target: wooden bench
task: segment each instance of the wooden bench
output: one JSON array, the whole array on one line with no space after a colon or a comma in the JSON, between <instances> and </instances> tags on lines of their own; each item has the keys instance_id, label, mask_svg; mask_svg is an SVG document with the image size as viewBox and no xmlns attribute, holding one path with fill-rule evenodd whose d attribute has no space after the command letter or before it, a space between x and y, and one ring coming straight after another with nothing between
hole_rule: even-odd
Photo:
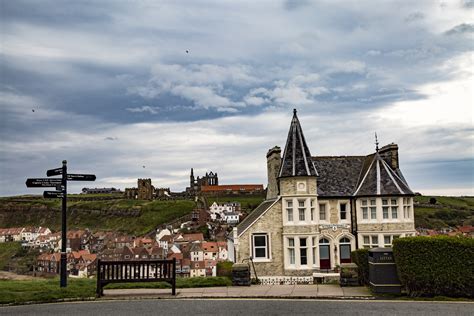
<instances>
[{"instance_id":1,"label":"wooden bench","mask_svg":"<svg viewBox=\"0 0 474 316\"><path fill-rule=\"evenodd\" d=\"M172 285L172 295L176 295L176 258L172 260L141 260L119 261L107 261L97 260L97 287L96 291L97 297L103 296L103 289L107 284L114 283L152 282L166 282Z\"/></svg>"}]
</instances>

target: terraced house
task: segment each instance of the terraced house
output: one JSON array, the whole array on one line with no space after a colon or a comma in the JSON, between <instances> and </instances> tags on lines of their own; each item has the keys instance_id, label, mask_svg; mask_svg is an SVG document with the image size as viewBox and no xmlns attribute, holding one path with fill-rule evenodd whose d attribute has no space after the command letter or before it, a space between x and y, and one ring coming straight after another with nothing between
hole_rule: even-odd
<instances>
[{"instance_id":1,"label":"terraced house","mask_svg":"<svg viewBox=\"0 0 474 316\"><path fill-rule=\"evenodd\" d=\"M234 245L236 252L236 263L252 256L259 278L282 276L302 277L301 280L308 280L316 273L325 273L333 271L338 265L351 262L350 255L351 251L357 248L390 246L395 238L414 235L413 194L399 168L398 146L392 143L379 149L378 144L375 153L362 156L311 156L306 141L295 109L283 154L278 146L270 149L267 154L268 187L266 200L262 203L234 229Z\"/></svg>"}]
</instances>

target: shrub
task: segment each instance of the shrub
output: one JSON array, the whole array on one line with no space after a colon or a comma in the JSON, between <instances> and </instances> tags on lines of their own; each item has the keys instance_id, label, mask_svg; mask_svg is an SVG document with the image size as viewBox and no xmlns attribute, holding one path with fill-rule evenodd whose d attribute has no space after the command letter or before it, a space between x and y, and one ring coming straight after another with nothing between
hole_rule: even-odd
<instances>
[{"instance_id":1,"label":"shrub","mask_svg":"<svg viewBox=\"0 0 474 316\"><path fill-rule=\"evenodd\" d=\"M437 198L431 197L429 201L430 204L436 204L437 200L435 199Z\"/></svg>"},{"instance_id":2,"label":"shrub","mask_svg":"<svg viewBox=\"0 0 474 316\"><path fill-rule=\"evenodd\" d=\"M441 236L439 237L413 237L396 239L393 244L393 249L395 261L397 265L398 274L401 282L410 296L427 296L474 297L474 239L459 237L453 237Z\"/></svg>"},{"instance_id":3,"label":"shrub","mask_svg":"<svg viewBox=\"0 0 474 316\"><path fill-rule=\"evenodd\" d=\"M228 261L224 261L222 262L218 262L217 265L217 276L233 277L232 276L232 270L233 262Z\"/></svg>"},{"instance_id":4,"label":"shrub","mask_svg":"<svg viewBox=\"0 0 474 316\"><path fill-rule=\"evenodd\" d=\"M364 285L370 284L369 283L369 274L368 253L368 249L357 249L359 250L352 251L351 254L351 259L358 267L358 272L359 282Z\"/></svg>"}]
</instances>

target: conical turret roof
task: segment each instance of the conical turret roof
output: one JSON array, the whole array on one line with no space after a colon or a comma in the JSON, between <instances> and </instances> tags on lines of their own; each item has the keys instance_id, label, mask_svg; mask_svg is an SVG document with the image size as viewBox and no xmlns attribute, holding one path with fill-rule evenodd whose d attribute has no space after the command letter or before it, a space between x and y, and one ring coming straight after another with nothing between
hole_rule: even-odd
<instances>
[{"instance_id":1,"label":"conical turret roof","mask_svg":"<svg viewBox=\"0 0 474 316\"><path fill-rule=\"evenodd\" d=\"M317 176L318 174L311 157L311 154L305 140L301 126L296 113L296 108L291 122L291 123L285 148L279 173L279 177L304 176Z\"/></svg>"},{"instance_id":2,"label":"conical turret roof","mask_svg":"<svg viewBox=\"0 0 474 316\"><path fill-rule=\"evenodd\" d=\"M378 151L372 155L371 159L367 159L362 171L361 178L353 195L356 196L389 195L413 195L413 193L404 179L402 175L393 170L390 166L380 155Z\"/></svg>"}]
</instances>

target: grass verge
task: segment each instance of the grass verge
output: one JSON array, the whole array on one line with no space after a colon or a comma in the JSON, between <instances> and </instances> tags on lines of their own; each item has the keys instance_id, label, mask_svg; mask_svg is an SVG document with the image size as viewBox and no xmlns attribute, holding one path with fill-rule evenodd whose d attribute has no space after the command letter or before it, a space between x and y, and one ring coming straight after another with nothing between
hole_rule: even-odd
<instances>
[{"instance_id":1,"label":"grass verge","mask_svg":"<svg viewBox=\"0 0 474 316\"><path fill-rule=\"evenodd\" d=\"M13 280L4 280L0 281L0 304L20 304L28 302L42 302L40 303L54 302L63 299L86 299L95 296L95 280L91 279L70 279L67 288L59 288L59 278L53 279L44 279L19 281Z\"/></svg>"},{"instance_id":2,"label":"grass verge","mask_svg":"<svg viewBox=\"0 0 474 316\"><path fill-rule=\"evenodd\" d=\"M29 302L43 303L54 302L65 299L70 299L83 300L95 297L96 287L96 279L69 279L67 288L59 288L59 277L54 279L20 280L0 280L0 304L23 304ZM192 288L207 287L232 286L231 278L223 277L197 277L195 278L181 278L177 279L176 284L177 288ZM105 287L107 289L124 289L147 288L153 288L157 289L164 288L172 288L168 283L160 282L145 283L134 283L110 284Z\"/></svg>"}]
</instances>

